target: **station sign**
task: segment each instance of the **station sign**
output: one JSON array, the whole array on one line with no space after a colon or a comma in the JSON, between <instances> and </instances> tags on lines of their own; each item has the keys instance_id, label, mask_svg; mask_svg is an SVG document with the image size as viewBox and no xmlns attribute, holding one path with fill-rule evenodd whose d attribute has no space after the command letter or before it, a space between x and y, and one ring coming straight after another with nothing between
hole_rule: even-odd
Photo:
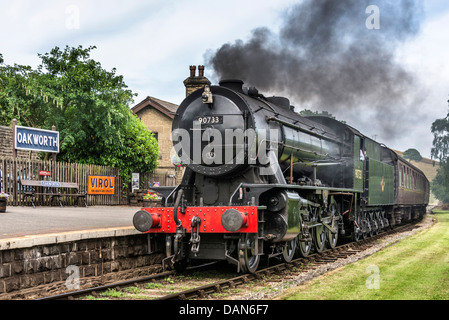
<instances>
[{"instance_id":1,"label":"station sign","mask_svg":"<svg viewBox=\"0 0 449 320\"><path fill-rule=\"evenodd\" d=\"M40 181L41 186L46 187L60 188L61 187L61 183L60 182L50 181Z\"/></svg>"},{"instance_id":2,"label":"station sign","mask_svg":"<svg viewBox=\"0 0 449 320\"><path fill-rule=\"evenodd\" d=\"M111 176L95 176L89 175L88 178L88 194L91 195L114 195L115 193L115 177Z\"/></svg>"},{"instance_id":3,"label":"station sign","mask_svg":"<svg viewBox=\"0 0 449 320\"><path fill-rule=\"evenodd\" d=\"M22 150L35 151L42 152L59 153L59 132L55 131L40 129L19 126L15 126L14 139L14 145L15 149Z\"/></svg>"}]
</instances>

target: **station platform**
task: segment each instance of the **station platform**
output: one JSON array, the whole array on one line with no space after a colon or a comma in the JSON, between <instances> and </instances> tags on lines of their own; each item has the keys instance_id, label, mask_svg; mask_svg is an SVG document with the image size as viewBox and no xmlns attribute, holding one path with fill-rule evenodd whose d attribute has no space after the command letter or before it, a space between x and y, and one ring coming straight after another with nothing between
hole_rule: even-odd
<instances>
[{"instance_id":1,"label":"station platform","mask_svg":"<svg viewBox=\"0 0 449 320\"><path fill-rule=\"evenodd\" d=\"M0 250L28 247L38 245L93 238L105 237L124 236L141 233L134 229L132 220L135 212L141 209L140 207L126 206L103 206L81 207L36 207L35 209L31 207L12 206L8 206L5 213L0 213Z\"/></svg>"}]
</instances>

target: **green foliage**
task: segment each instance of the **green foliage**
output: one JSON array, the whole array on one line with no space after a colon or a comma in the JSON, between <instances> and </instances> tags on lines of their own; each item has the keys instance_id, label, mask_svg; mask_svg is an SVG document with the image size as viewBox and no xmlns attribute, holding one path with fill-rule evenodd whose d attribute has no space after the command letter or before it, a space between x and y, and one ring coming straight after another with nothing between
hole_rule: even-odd
<instances>
[{"instance_id":1,"label":"green foliage","mask_svg":"<svg viewBox=\"0 0 449 320\"><path fill-rule=\"evenodd\" d=\"M48 53L38 55L42 62L35 71L30 66L5 66L0 54L0 124L9 126L13 118L17 119L19 125L48 129L55 125L60 134L60 153L57 160L62 161L112 166L120 168L124 178L129 182L132 171L143 172L152 171L157 166L158 146L150 131L133 115L128 106L133 103L134 94L127 88L122 76L116 75L116 68L109 71L104 70L99 62L89 59L94 46L85 49L81 46L74 48L67 47L63 50L56 47Z\"/></svg>"},{"instance_id":2,"label":"green foliage","mask_svg":"<svg viewBox=\"0 0 449 320\"><path fill-rule=\"evenodd\" d=\"M449 151L449 114L444 118L435 120L431 126L431 130L434 135L433 146L431 152L432 158L440 159L440 167L437 172L436 176L431 183L431 187L432 191L437 199L445 203L449 203L449 165L448 161Z\"/></svg>"},{"instance_id":3,"label":"green foliage","mask_svg":"<svg viewBox=\"0 0 449 320\"><path fill-rule=\"evenodd\" d=\"M441 164L437 171L437 175L435 177L431 182L431 189L436 198L444 203L449 203L449 163L447 162Z\"/></svg>"},{"instance_id":4,"label":"green foliage","mask_svg":"<svg viewBox=\"0 0 449 320\"><path fill-rule=\"evenodd\" d=\"M406 159L412 160L418 162L422 160L422 157L419 151L415 149L412 148L407 150L403 153L403 157Z\"/></svg>"},{"instance_id":5,"label":"green foliage","mask_svg":"<svg viewBox=\"0 0 449 320\"><path fill-rule=\"evenodd\" d=\"M431 127L431 132L434 134L433 147L431 151L432 158L438 159L442 162L446 161L449 155L449 114L444 118L435 120Z\"/></svg>"}]
</instances>

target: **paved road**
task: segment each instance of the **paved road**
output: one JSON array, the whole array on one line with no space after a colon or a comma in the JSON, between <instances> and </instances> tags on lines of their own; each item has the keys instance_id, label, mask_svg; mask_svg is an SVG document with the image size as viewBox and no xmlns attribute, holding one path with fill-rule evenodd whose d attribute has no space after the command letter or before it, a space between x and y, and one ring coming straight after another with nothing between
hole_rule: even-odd
<instances>
[{"instance_id":1,"label":"paved road","mask_svg":"<svg viewBox=\"0 0 449 320\"><path fill-rule=\"evenodd\" d=\"M22 236L74 231L104 228L123 227L133 227L132 218L134 214L141 207L120 206L95 206L86 208L84 207L37 207L34 209L31 207L16 207L8 206L5 213L0 213L0 239L5 239Z\"/></svg>"}]
</instances>

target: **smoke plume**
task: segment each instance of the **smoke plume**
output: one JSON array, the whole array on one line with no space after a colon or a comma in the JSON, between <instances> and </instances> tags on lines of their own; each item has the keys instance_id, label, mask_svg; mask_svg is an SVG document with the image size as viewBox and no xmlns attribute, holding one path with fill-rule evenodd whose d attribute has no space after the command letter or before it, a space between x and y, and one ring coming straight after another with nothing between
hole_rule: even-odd
<instances>
[{"instance_id":1,"label":"smoke plume","mask_svg":"<svg viewBox=\"0 0 449 320\"><path fill-rule=\"evenodd\" d=\"M304 109L325 110L337 115L338 119L354 123L363 114L370 117L369 124L383 127L377 131L380 136L392 136L401 130L400 124L392 120L418 106L417 84L412 74L397 61L395 55L398 48L419 33L422 14L422 3L417 0L382 1L372 0L305 0L286 11L282 18L283 23L278 33L262 26L252 31L249 41L238 40L233 43L227 43L214 52L209 51L205 56L207 64L213 67L215 75L218 79L242 79L246 86L256 86L261 93L282 94L296 104L296 110ZM378 26L370 28L371 19L377 18L367 8L373 5L378 9ZM363 131L359 123L358 129Z\"/></svg>"}]
</instances>

